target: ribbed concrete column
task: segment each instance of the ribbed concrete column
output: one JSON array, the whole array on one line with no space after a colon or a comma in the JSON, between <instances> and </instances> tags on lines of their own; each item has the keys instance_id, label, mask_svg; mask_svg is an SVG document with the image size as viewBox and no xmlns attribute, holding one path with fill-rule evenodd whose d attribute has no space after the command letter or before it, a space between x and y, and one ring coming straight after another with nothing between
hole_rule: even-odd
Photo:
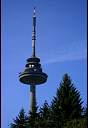
<instances>
[{"instance_id":1,"label":"ribbed concrete column","mask_svg":"<svg viewBox=\"0 0 88 128\"><path fill-rule=\"evenodd\" d=\"M33 85L30 85L30 110L32 113L33 109L34 107L35 109L36 105L36 87L33 83Z\"/></svg>"}]
</instances>

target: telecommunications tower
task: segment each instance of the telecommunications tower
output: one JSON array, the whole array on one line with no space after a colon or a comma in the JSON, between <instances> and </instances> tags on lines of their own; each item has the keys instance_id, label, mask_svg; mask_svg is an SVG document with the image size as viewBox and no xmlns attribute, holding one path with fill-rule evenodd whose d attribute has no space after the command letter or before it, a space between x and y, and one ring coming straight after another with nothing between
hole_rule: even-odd
<instances>
[{"instance_id":1,"label":"telecommunications tower","mask_svg":"<svg viewBox=\"0 0 88 128\"><path fill-rule=\"evenodd\" d=\"M35 49L36 33L36 20L35 9L34 7L33 19L32 38L32 55L31 57L27 59L27 62L25 66L25 70L24 71L19 73L19 78L20 82L22 82L24 84L30 85L30 111L34 110L32 109L36 107L36 85L39 85L45 83L47 80L47 76L48 78L47 74L46 74L42 72L42 68L40 62L40 60L37 56L36 58Z\"/></svg>"}]
</instances>

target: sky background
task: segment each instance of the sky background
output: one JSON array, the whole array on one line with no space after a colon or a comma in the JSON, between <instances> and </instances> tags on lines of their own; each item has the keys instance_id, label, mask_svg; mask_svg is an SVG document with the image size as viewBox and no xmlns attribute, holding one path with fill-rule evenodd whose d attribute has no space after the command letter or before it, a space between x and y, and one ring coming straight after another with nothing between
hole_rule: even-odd
<instances>
[{"instance_id":1,"label":"sky background","mask_svg":"<svg viewBox=\"0 0 88 128\"><path fill-rule=\"evenodd\" d=\"M84 101L83 105L86 106L87 94L87 66L86 51L87 53L86 42L87 42L86 31L87 26L86 23L87 22L86 15L86 0L1 0L1 128L9 128L8 124L9 125L18 114L22 107L25 109L26 113L28 112L30 103L29 102L29 86L24 84L20 83L18 77L20 72L24 70L27 58L31 57L32 53L32 47L31 49L32 41L32 23L33 7L36 6L36 14L37 18L36 35L37 38L36 43L36 56L41 59L42 68L44 72L48 74L48 79L46 83L36 87L36 91L37 103L39 107L43 104L46 99L50 105L50 103L54 95L55 97L56 90L64 74L67 73L71 78L75 86L80 92L83 101Z\"/></svg>"}]
</instances>

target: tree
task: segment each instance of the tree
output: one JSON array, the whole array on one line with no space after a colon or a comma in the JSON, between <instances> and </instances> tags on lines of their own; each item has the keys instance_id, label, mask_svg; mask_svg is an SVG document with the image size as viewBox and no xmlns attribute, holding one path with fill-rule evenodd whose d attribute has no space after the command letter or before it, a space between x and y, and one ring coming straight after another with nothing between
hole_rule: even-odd
<instances>
[{"instance_id":1,"label":"tree","mask_svg":"<svg viewBox=\"0 0 88 128\"><path fill-rule=\"evenodd\" d=\"M40 106L40 115L41 119L46 119L46 121L49 117L50 112L49 107L49 106L46 100L45 101L45 102L41 108Z\"/></svg>"},{"instance_id":2,"label":"tree","mask_svg":"<svg viewBox=\"0 0 88 128\"><path fill-rule=\"evenodd\" d=\"M10 124L10 128L26 128L27 122L27 116L26 116L23 108L22 108L17 117L15 118L17 119L13 119L13 123Z\"/></svg>"},{"instance_id":3,"label":"tree","mask_svg":"<svg viewBox=\"0 0 88 128\"><path fill-rule=\"evenodd\" d=\"M51 106L52 110L53 114L54 113L53 115L57 121L61 122L61 127L63 122L64 121L72 119L76 119L81 117L81 114L83 110L82 105L82 99L80 98L80 94L78 90L74 87L72 82L69 76L67 75L69 74L65 74L62 81L61 80L60 86L57 90L56 96L53 98Z\"/></svg>"},{"instance_id":4,"label":"tree","mask_svg":"<svg viewBox=\"0 0 88 128\"><path fill-rule=\"evenodd\" d=\"M39 122L39 113L37 112L38 108L39 107L34 107L31 113L31 110L29 113L28 119L28 123L30 128L38 128Z\"/></svg>"},{"instance_id":5,"label":"tree","mask_svg":"<svg viewBox=\"0 0 88 128\"><path fill-rule=\"evenodd\" d=\"M40 118L39 127L44 128L51 128L50 115L50 111L51 113L50 108L46 100L45 101L42 107L41 106L39 112Z\"/></svg>"},{"instance_id":6,"label":"tree","mask_svg":"<svg viewBox=\"0 0 88 128\"><path fill-rule=\"evenodd\" d=\"M33 111L31 112L29 112L29 116L25 115L24 109L21 110L18 116L14 121L14 123L11 123L11 128L71 128L86 128L87 116L87 107L84 112L83 114L82 100L79 92L73 84L72 81L68 75L69 74L65 74L63 77L62 81L60 83L59 87L57 89L56 96L54 96L52 101L51 104L52 105L48 105L47 101L45 101L42 107L41 106L38 112L38 107L33 108Z\"/></svg>"},{"instance_id":7,"label":"tree","mask_svg":"<svg viewBox=\"0 0 88 128\"><path fill-rule=\"evenodd\" d=\"M87 111L88 111L87 108L87 104L85 108L84 107L84 112L83 116L86 118L87 118L87 114L88 116Z\"/></svg>"},{"instance_id":8,"label":"tree","mask_svg":"<svg viewBox=\"0 0 88 128\"><path fill-rule=\"evenodd\" d=\"M87 119L85 118L81 118L83 119L74 119L66 122L66 124L64 124L64 128L87 128Z\"/></svg>"}]
</instances>

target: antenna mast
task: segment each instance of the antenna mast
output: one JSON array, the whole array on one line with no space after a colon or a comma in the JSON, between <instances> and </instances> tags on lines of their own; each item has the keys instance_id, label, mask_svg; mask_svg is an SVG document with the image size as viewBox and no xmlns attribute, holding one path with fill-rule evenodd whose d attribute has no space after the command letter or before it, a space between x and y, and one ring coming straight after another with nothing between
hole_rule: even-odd
<instances>
[{"instance_id":1,"label":"antenna mast","mask_svg":"<svg viewBox=\"0 0 88 128\"><path fill-rule=\"evenodd\" d=\"M36 17L35 12L35 8L34 6L33 19L33 23L32 36L32 57L35 57L35 46L36 34L36 29L35 31L36 23Z\"/></svg>"}]
</instances>

